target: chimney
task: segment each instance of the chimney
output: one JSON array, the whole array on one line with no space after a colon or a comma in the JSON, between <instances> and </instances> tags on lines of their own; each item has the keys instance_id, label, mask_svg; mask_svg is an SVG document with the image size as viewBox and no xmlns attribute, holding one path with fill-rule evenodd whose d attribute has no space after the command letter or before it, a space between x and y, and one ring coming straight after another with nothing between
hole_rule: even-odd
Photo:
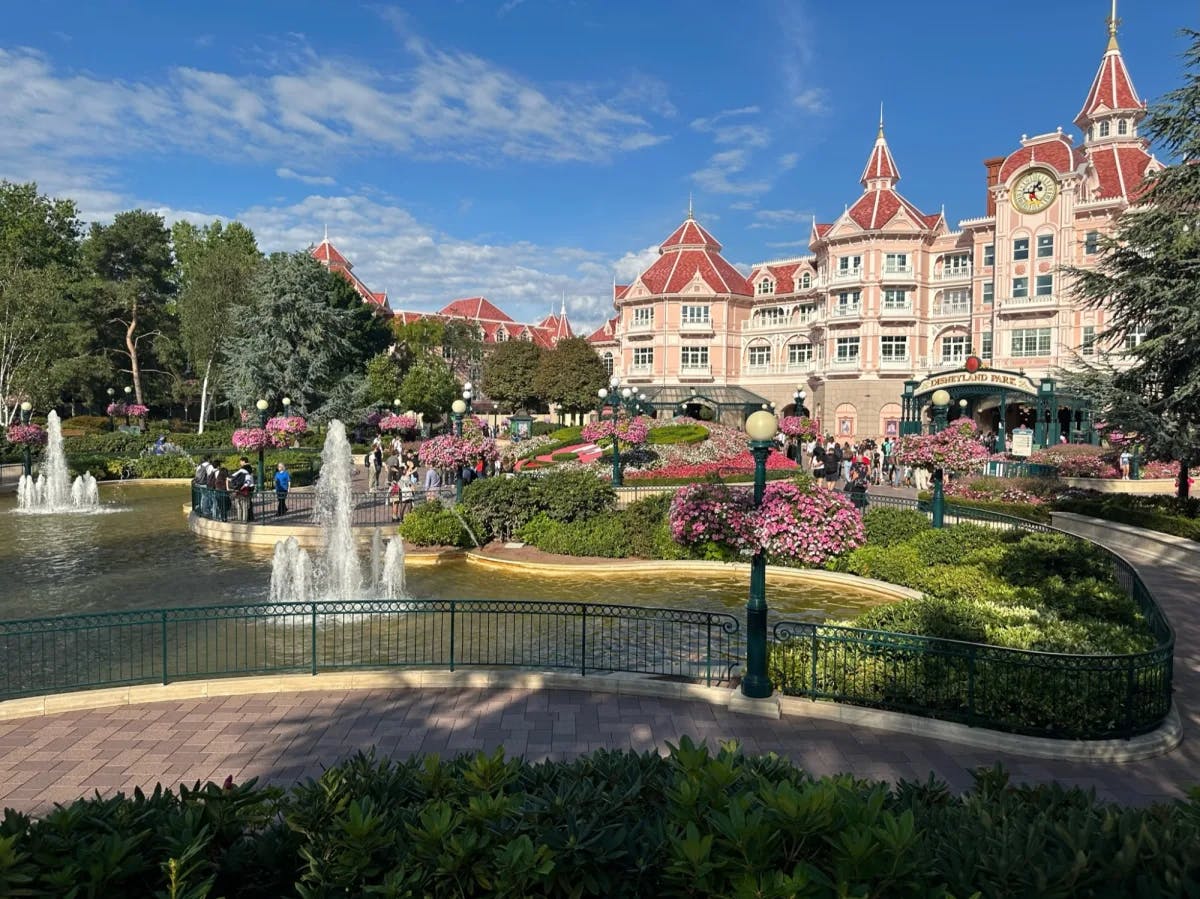
<instances>
[{"instance_id":1,"label":"chimney","mask_svg":"<svg viewBox=\"0 0 1200 899\"><path fill-rule=\"evenodd\" d=\"M993 157L983 161L987 174L986 216L995 216L996 210L995 194L990 189L997 184L1000 170L1005 160L1005 157Z\"/></svg>"}]
</instances>

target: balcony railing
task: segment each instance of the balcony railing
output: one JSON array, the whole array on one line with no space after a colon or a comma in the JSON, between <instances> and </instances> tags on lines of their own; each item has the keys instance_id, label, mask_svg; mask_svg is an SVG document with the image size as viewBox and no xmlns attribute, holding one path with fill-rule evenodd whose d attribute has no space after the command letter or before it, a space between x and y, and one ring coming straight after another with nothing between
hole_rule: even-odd
<instances>
[{"instance_id":1,"label":"balcony railing","mask_svg":"<svg viewBox=\"0 0 1200 899\"><path fill-rule=\"evenodd\" d=\"M862 279L863 275L863 268L859 268L844 270L838 270L832 273L832 281L836 283L841 282L857 281Z\"/></svg>"},{"instance_id":2,"label":"balcony railing","mask_svg":"<svg viewBox=\"0 0 1200 899\"><path fill-rule=\"evenodd\" d=\"M648 321L632 321L628 327L628 332L639 332L652 331L654 328L654 320Z\"/></svg>"},{"instance_id":3,"label":"balcony railing","mask_svg":"<svg viewBox=\"0 0 1200 899\"><path fill-rule=\"evenodd\" d=\"M795 372L811 372L817 370L817 360L810 360L800 361L788 361L785 366L785 371L790 373Z\"/></svg>"},{"instance_id":4,"label":"balcony railing","mask_svg":"<svg viewBox=\"0 0 1200 899\"><path fill-rule=\"evenodd\" d=\"M680 378L710 378L712 374L710 364L701 365L683 363L680 368Z\"/></svg>"},{"instance_id":5,"label":"balcony railing","mask_svg":"<svg viewBox=\"0 0 1200 899\"><path fill-rule=\"evenodd\" d=\"M653 367L652 363L636 363L630 366L630 375L647 375L652 373Z\"/></svg>"},{"instance_id":6,"label":"balcony railing","mask_svg":"<svg viewBox=\"0 0 1200 899\"><path fill-rule=\"evenodd\" d=\"M848 317L859 316L862 312L862 306L859 302L858 304L838 304L832 308L832 314L836 317Z\"/></svg>"},{"instance_id":7,"label":"balcony railing","mask_svg":"<svg viewBox=\"0 0 1200 899\"><path fill-rule=\"evenodd\" d=\"M1001 314L1017 314L1028 311L1049 308L1057 306L1058 302L1056 295L1036 295L1006 298L999 303L997 311Z\"/></svg>"},{"instance_id":8,"label":"balcony railing","mask_svg":"<svg viewBox=\"0 0 1200 899\"><path fill-rule=\"evenodd\" d=\"M913 280L914 267L911 264L906 266L885 266L882 275L883 282L896 281L909 281Z\"/></svg>"},{"instance_id":9,"label":"balcony railing","mask_svg":"<svg viewBox=\"0 0 1200 899\"><path fill-rule=\"evenodd\" d=\"M969 302L967 303L948 303L935 304L933 308L932 315L937 316L969 316L971 312L971 306Z\"/></svg>"},{"instance_id":10,"label":"balcony railing","mask_svg":"<svg viewBox=\"0 0 1200 899\"><path fill-rule=\"evenodd\" d=\"M898 358L882 358L880 362L881 368L891 370L911 370L913 367L913 361L910 357Z\"/></svg>"},{"instance_id":11,"label":"balcony railing","mask_svg":"<svg viewBox=\"0 0 1200 899\"><path fill-rule=\"evenodd\" d=\"M711 320L705 320L701 321L695 320L683 320L680 325L680 330L686 332L713 332L713 325Z\"/></svg>"},{"instance_id":12,"label":"balcony railing","mask_svg":"<svg viewBox=\"0 0 1200 899\"><path fill-rule=\"evenodd\" d=\"M858 367L861 362L861 358L857 356L846 358L840 358L834 357L831 361L830 359L832 365L839 368L845 368Z\"/></svg>"},{"instance_id":13,"label":"balcony railing","mask_svg":"<svg viewBox=\"0 0 1200 899\"><path fill-rule=\"evenodd\" d=\"M881 317L911 317L913 314L913 306L911 302L907 302L902 305L890 305L884 304L881 309Z\"/></svg>"},{"instance_id":14,"label":"balcony railing","mask_svg":"<svg viewBox=\"0 0 1200 899\"><path fill-rule=\"evenodd\" d=\"M956 266L946 267L934 273L934 280L940 282L969 280L972 276L973 268L970 264L965 266Z\"/></svg>"},{"instance_id":15,"label":"balcony railing","mask_svg":"<svg viewBox=\"0 0 1200 899\"><path fill-rule=\"evenodd\" d=\"M791 325L791 316L783 316L775 318L767 318L755 316L750 319L747 330L769 330L779 328L785 328Z\"/></svg>"}]
</instances>

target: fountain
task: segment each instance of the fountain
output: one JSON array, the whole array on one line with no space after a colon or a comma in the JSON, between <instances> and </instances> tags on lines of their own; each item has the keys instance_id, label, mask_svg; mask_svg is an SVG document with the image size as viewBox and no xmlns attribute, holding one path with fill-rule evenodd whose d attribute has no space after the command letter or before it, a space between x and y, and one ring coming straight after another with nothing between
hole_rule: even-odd
<instances>
[{"instance_id":1,"label":"fountain","mask_svg":"<svg viewBox=\"0 0 1200 899\"><path fill-rule=\"evenodd\" d=\"M51 410L47 417L48 442L41 469L36 480L32 476L22 475L18 484L18 511L37 513L89 512L97 510L99 503L97 482L89 471L71 481L64 451L60 419L56 411Z\"/></svg>"},{"instance_id":2,"label":"fountain","mask_svg":"<svg viewBox=\"0 0 1200 899\"><path fill-rule=\"evenodd\" d=\"M315 518L323 533L322 548L315 564L294 538L277 542L272 563L271 602L304 602L315 598L341 600L381 597L396 599L404 596L404 554L402 542L398 537L385 542L381 530L376 527L372 539L368 585L363 583L363 573L353 533L352 484L354 465L351 448L342 422L335 420L330 423L322 453L322 464L315 491Z\"/></svg>"}]
</instances>

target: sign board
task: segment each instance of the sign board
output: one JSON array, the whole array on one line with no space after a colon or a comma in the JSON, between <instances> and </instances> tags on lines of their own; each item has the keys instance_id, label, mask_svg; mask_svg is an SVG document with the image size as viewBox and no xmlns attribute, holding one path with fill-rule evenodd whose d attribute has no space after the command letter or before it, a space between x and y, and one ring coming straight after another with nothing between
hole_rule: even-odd
<instances>
[{"instance_id":1,"label":"sign board","mask_svg":"<svg viewBox=\"0 0 1200 899\"><path fill-rule=\"evenodd\" d=\"M921 395L940 389L967 386L991 387L1035 395L1039 392L1032 379L1021 374L991 369L980 369L974 372L960 370L942 373L925 378L914 388L914 395Z\"/></svg>"},{"instance_id":2,"label":"sign board","mask_svg":"<svg viewBox=\"0 0 1200 899\"><path fill-rule=\"evenodd\" d=\"M1016 428L1011 432L1012 438L1011 454L1015 456L1026 457L1030 456L1032 452L1033 430L1026 428Z\"/></svg>"}]
</instances>

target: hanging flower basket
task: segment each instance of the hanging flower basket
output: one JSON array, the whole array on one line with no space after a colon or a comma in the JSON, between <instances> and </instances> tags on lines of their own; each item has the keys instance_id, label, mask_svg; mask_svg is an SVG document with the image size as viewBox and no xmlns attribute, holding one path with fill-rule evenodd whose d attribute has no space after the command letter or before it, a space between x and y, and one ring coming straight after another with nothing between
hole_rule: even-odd
<instances>
[{"instance_id":1,"label":"hanging flower basket","mask_svg":"<svg viewBox=\"0 0 1200 899\"><path fill-rule=\"evenodd\" d=\"M424 442L417 453L422 464L436 468L456 468L466 464L474 464L481 457L486 461L493 461L500 457L494 439L475 434L458 437L452 434L438 436Z\"/></svg>"},{"instance_id":2,"label":"hanging flower basket","mask_svg":"<svg viewBox=\"0 0 1200 899\"><path fill-rule=\"evenodd\" d=\"M967 472L988 458L989 453L978 438L977 428L970 419L960 418L941 431L927 435L911 435L902 438L895 457L899 463L929 470L942 469L952 472Z\"/></svg>"},{"instance_id":3,"label":"hanging flower basket","mask_svg":"<svg viewBox=\"0 0 1200 899\"><path fill-rule=\"evenodd\" d=\"M232 435L232 443L235 448L242 451L256 451L275 446L272 436L265 428L241 428L234 431Z\"/></svg>"},{"instance_id":4,"label":"hanging flower basket","mask_svg":"<svg viewBox=\"0 0 1200 899\"><path fill-rule=\"evenodd\" d=\"M789 437L797 438L803 441L809 441L817 438L820 433L819 421L807 417L793 416L785 416L779 420L779 431Z\"/></svg>"},{"instance_id":5,"label":"hanging flower basket","mask_svg":"<svg viewBox=\"0 0 1200 899\"><path fill-rule=\"evenodd\" d=\"M6 437L9 443L17 445L30 446L41 446L47 443L48 436L46 431L37 424L13 424L8 426L6 433Z\"/></svg>"},{"instance_id":6,"label":"hanging flower basket","mask_svg":"<svg viewBox=\"0 0 1200 899\"><path fill-rule=\"evenodd\" d=\"M418 422L416 416L395 414L388 414L379 419L378 424L379 430L383 432L397 433L414 431L418 426Z\"/></svg>"},{"instance_id":7,"label":"hanging flower basket","mask_svg":"<svg viewBox=\"0 0 1200 899\"><path fill-rule=\"evenodd\" d=\"M617 419L615 425L617 436L621 442L635 445L644 444L648 439L650 427L649 422L645 417L640 416L635 418L622 417ZM610 418L589 423L581 429L581 438L586 441L595 442L605 438L611 438L614 430L614 421Z\"/></svg>"},{"instance_id":8,"label":"hanging flower basket","mask_svg":"<svg viewBox=\"0 0 1200 899\"><path fill-rule=\"evenodd\" d=\"M308 432L307 420L300 416L278 416L267 420L265 429L273 440L275 446L289 446L296 440Z\"/></svg>"}]
</instances>

